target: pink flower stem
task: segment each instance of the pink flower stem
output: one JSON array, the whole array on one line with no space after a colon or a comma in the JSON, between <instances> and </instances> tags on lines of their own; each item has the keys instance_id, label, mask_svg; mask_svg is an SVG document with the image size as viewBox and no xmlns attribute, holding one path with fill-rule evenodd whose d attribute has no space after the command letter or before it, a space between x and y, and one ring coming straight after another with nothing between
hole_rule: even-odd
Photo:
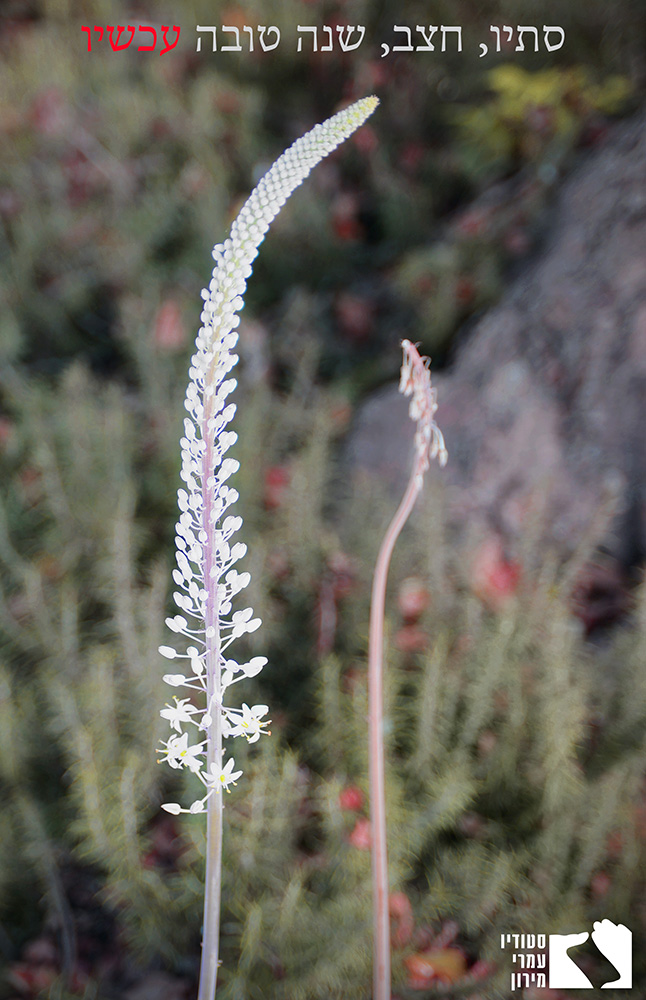
<instances>
[{"instance_id":1,"label":"pink flower stem","mask_svg":"<svg viewBox=\"0 0 646 1000\"><path fill-rule=\"evenodd\" d=\"M221 676L220 665L220 639L217 576L215 572L217 530L211 519L214 488L207 483L213 474L213 444L208 427L212 406L208 404L205 408L203 440L207 442L203 457L202 477L204 494L203 523L207 536L204 554L204 585L207 590L206 613L206 648L207 706L215 705L207 735L207 773L211 773L211 764L222 765ZM198 1000L215 1000L216 988L219 950L222 850L222 794L218 790L207 799L206 859L202 945Z\"/></svg>"},{"instance_id":2,"label":"pink flower stem","mask_svg":"<svg viewBox=\"0 0 646 1000\"><path fill-rule=\"evenodd\" d=\"M389 888L387 854L383 726L384 711L383 702L383 638L386 588L388 569L394 545L413 507L421 486L421 476L414 470L405 493L384 537L377 560L372 587L369 641L368 691L369 697L369 757L372 879L373 891L373 981L374 985L373 1000L391 1000L390 924L389 919Z\"/></svg>"}]
</instances>

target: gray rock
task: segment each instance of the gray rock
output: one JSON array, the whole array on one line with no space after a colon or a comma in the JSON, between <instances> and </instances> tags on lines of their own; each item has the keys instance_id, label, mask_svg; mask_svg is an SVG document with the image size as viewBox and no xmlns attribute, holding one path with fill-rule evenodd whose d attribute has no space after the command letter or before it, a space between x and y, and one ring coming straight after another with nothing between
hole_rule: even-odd
<instances>
[{"instance_id":1,"label":"gray rock","mask_svg":"<svg viewBox=\"0 0 646 1000\"><path fill-rule=\"evenodd\" d=\"M541 511L544 541L564 555L571 553L590 529L610 494L617 499L617 512L604 544L623 565L634 565L646 555L646 122L643 116L614 129L604 146L587 155L562 185L543 247L514 281L500 303L479 320L459 350L453 366L433 381L438 387L438 422L445 435L450 456L447 468L439 473L451 486L451 512L457 526L478 521L510 543L521 535L531 512ZM356 475L373 477L399 491L408 477L412 433L405 404L394 385L378 392L361 406L348 442L347 457Z\"/></svg>"}]
</instances>

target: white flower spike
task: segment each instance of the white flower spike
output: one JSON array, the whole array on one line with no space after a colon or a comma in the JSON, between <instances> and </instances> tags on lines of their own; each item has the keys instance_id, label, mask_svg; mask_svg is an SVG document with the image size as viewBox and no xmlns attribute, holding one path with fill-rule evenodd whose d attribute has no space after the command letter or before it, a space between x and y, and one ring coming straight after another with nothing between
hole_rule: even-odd
<instances>
[{"instance_id":1,"label":"white flower spike","mask_svg":"<svg viewBox=\"0 0 646 1000\"><path fill-rule=\"evenodd\" d=\"M260 655L238 665L227 649L240 637L254 632L262 625L251 608L234 609L232 602L250 583L250 574L234 568L246 552L246 545L233 539L242 526L242 518L229 512L239 493L229 484L240 464L226 453L236 443L237 433L228 429L237 407L228 399L237 382L230 375L238 360L236 353L238 316L254 260L270 224L290 194L302 183L314 166L353 133L377 107L377 97L366 97L317 126L289 147L257 185L234 222L228 240L213 249L215 264L209 286L202 291L203 305L201 322L190 367L185 406L187 413L181 445L183 486L178 491L179 517L176 526L176 567L172 575L176 589L173 597L178 613L165 621L177 641L186 640L186 648L164 645L158 650L167 660L183 660L177 673L167 673L163 679L172 688L186 688L188 694L160 711L174 732L160 751L165 762L175 769L187 767L203 784L205 794L186 808L172 802L162 807L171 814L204 812L212 796L235 782L243 771L235 771L232 757L223 767L223 739L243 736L254 744L266 730L267 705L225 707L223 696L233 683L257 675L267 661ZM206 738L189 746L188 726ZM202 697L201 709L194 703L194 694Z\"/></svg>"}]
</instances>

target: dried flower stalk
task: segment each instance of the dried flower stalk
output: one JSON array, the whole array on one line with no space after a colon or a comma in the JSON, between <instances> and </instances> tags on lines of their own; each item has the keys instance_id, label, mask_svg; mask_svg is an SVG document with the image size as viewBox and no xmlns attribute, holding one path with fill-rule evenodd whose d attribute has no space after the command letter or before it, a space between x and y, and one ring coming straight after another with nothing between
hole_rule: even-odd
<instances>
[{"instance_id":1,"label":"dried flower stalk","mask_svg":"<svg viewBox=\"0 0 646 1000\"><path fill-rule=\"evenodd\" d=\"M383 638L386 588L388 569L394 545L422 487L424 474L433 458L437 458L442 468L446 463L448 455L442 434L433 417L437 409L436 392L431 383L430 360L420 357L418 349L405 339L402 343L403 359L399 389L406 396L410 396L409 415L416 424L413 468L405 494L387 530L379 552L373 579L369 636L369 750L372 878L373 890L373 1000L391 1000L391 979L388 870L387 855L383 723Z\"/></svg>"}]
</instances>

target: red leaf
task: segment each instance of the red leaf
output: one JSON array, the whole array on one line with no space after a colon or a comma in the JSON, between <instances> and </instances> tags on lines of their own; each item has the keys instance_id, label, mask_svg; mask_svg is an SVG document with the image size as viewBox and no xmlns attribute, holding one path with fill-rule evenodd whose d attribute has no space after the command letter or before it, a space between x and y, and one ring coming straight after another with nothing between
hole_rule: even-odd
<instances>
[{"instance_id":1,"label":"red leaf","mask_svg":"<svg viewBox=\"0 0 646 1000\"><path fill-rule=\"evenodd\" d=\"M402 617L407 624L415 623L430 603L430 595L422 580L417 577L409 577L402 581L399 590L397 600L399 610Z\"/></svg>"},{"instance_id":2,"label":"red leaf","mask_svg":"<svg viewBox=\"0 0 646 1000\"><path fill-rule=\"evenodd\" d=\"M360 850L369 851L371 844L371 828L370 821L365 818L359 818L356 822L355 826L348 838L350 844Z\"/></svg>"},{"instance_id":3,"label":"red leaf","mask_svg":"<svg viewBox=\"0 0 646 1000\"><path fill-rule=\"evenodd\" d=\"M475 594L493 611L501 611L515 594L519 585L521 573L520 564L506 558L501 541L494 537L484 542L477 551L471 567L471 585Z\"/></svg>"},{"instance_id":4,"label":"red leaf","mask_svg":"<svg viewBox=\"0 0 646 1000\"><path fill-rule=\"evenodd\" d=\"M339 805L342 810L347 811L359 811L364 807L365 798L361 789L356 786L349 786L342 790L339 796Z\"/></svg>"},{"instance_id":5,"label":"red leaf","mask_svg":"<svg viewBox=\"0 0 646 1000\"><path fill-rule=\"evenodd\" d=\"M414 920L412 908L410 901L406 894L402 892L397 892L390 895L389 902L389 912L391 919L391 940L394 948L403 948L411 939L414 929Z\"/></svg>"}]
</instances>

